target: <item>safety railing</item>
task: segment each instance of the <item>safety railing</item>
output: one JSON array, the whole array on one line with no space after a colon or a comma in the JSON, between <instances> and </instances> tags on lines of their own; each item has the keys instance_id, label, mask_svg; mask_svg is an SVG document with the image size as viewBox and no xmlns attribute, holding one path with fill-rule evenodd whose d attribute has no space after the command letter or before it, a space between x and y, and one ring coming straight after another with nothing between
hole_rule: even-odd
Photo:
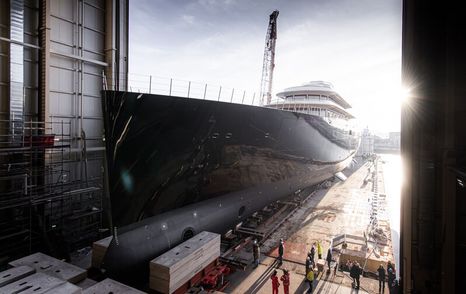
<instances>
[{"instance_id":1,"label":"safety railing","mask_svg":"<svg viewBox=\"0 0 466 294\"><path fill-rule=\"evenodd\" d=\"M200 82L159 76L155 75L141 74L134 73L122 74L117 78L106 77L103 72L103 88L108 90L123 89L132 92L173 96L186 98L210 100L240 104L259 106L265 106L260 104L260 92L253 91ZM303 113L317 115L329 120L338 118L331 110L326 110L321 113L312 110L308 103L309 100L300 98L289 98L285 99L272 95L273 98L270 103L270 107L286 111ZM318 98L318 104L322 106L336 106L336 103L326 98Z\"/></svg>"},{"instance_id":2,"label":"safety railing","mask_svg":"<svg viewBox=\"0 0 466 294\"><path fill-rule=\"evenodd\" d=\"M241 104L260 106L260 95L259 91L248 90L201 82L150 75L131 73L125 75L120 75L118 79L110 78L104 81L104 88L111 90L119 88L126 89L131 92L165 95L196 99L212 100L217 101ZM281 98L276 97L271 103L276 103L285 101ZM112 80L112 82L107 81Z\"/></svg>"}]
</instances>

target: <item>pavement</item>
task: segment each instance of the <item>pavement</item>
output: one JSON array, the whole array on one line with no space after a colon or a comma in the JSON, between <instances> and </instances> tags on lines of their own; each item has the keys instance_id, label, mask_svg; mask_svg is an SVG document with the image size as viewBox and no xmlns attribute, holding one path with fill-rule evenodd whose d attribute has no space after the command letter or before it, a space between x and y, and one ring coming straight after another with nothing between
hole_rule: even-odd
<instances>
[{"instance_id":1,"label":"pavement","mask_svg":"<svg viewBox=\"0 0 466 294\"><path fill-rule=\"evenodd\" d=\"M256 268L251 264L245 271L237 271L226 278L231 282L224 292L231 293L272 293L270 276L273 270L277 268L278 276L282 276L282 272L278 267L276 261L278 240L283 237L285 246L284 262L279 268L286 268L290 273L290 293L306 293L308 288L305 278L305 262L307 253L314 242L321 241L324 259L330 244L331 238L341 234L350 234L362 236L370 222L370 199L373 194L373 186L369 179L372 171L371 164L367 162L342 171L349 178L344 182L336 182L328 188L323 188L319 190L305 203L279 228L261 245L261 258L260 265ZM352 280L346 272L337 271L335 275L333 269L329 275L320 273L315 280L313 293L378 293L378 281L372 278L361 277L361 288L357 290L351 287ZM284 293L281 285L278 293ZM388 293L388 289L384 290Z\"/></svg>"},{"instance_id":2,"label":"pavement","mask_svg":"<svg viewBox=\"0 0 466 294\"><path fill-rule=\"evenodd\" d=\"M290 275L290 293L307 293L308 285L304 277L304 266L289 262L284 261L283 265L277 269L277 264L275 259L270 257L265 257L256 269L251 266L245 271L238 271L229 276L230 284L224 292L231 293L243 293L248 294L259 293L272 293L272 289L270 277L273 271L276 270L279 277L284 273L280 268L285 268L289 269ZM359 293L363 294L368 293L375 293L372 284L374 280L367 278L361 278L361 288L358 290L351 288L351 279L347 273L337 271L335 275L333 271L328 275L325 273L320 273L315 280L313 293ZM281 284L279 293L285 293Z\"/></svg>"}]
</instances>

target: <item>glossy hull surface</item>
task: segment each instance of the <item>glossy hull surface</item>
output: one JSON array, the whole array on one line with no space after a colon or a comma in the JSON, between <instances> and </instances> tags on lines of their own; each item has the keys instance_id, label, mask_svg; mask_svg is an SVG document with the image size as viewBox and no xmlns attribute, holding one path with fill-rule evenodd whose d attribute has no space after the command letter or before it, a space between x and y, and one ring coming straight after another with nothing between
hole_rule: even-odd
<instances>
[{"instance_id":1,"label":"glossy hull surface","mask_svg":"<svg viewBox=\"0 0 466 294\"><path fill-rule=\"evenodd\" d=\"M350 132L334 127L318 116L260 107L177 97L123 92L104 91L103 96L103 106L110 199L113 226L117 227L117 232L107 252L103 265L109 276L130 282L147 276L147 265L150 260L195 234L205 230L222 233L270 203L297 191L324 181L343 169L350 163L359 143L359 138Z\"/></svg>"},{"instance_id":2,"label":"glossy hull surface","mask_svg":"<svg viewBox=\"0 0 466 294\"><path fill-rule=\"evenodd\" d=\"M121 227L184 206L220 196L243 192L245 197L254 197L254 193L277 190L283 191L283 185L290 192L321 182L344 168L359 146L359 138L350 132L332 126L318 116L253 106L168 96L106 91L103 95L103 111L105 119L106 148L113 226Z\"/></svg>"}]
</instances>

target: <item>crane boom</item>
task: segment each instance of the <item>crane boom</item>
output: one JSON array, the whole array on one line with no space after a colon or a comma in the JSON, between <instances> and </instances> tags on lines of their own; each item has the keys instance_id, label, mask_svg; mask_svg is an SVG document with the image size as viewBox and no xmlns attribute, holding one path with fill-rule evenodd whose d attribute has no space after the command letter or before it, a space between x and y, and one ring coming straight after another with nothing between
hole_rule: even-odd
<instances>
[{"instance_id":1,"label":"crane boom","mask_svg":"<svg viewBox=\"0 0 466 294\"><path fill-rule=\"evenodd\" d=\"M261 83L260 104L261 106L266 105L271 103L271 96L273 75L275 54L275 47L277 35L277 20L279 12L277 9L270 14L268 28L266 36L264 53L262 75Z\"/></svg>"}]
</instances>

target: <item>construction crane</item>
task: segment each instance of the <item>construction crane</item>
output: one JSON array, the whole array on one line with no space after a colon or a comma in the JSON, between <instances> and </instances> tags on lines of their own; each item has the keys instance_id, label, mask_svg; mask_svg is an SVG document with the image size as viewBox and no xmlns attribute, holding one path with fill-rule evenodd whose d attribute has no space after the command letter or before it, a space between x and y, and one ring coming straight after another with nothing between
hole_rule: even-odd
<instances>
[{"instance_id":1,"label":"construction crane","mask_svg":"<svg viewBox=\"0 0 466 294\"><path fill-rule=\"evenodd\" d=\"M271 104L271 96L273 75L275 54L275 47L277 35L277 20L279 12L277 9L270 14L268 28L266 36L263 63L262 76L261 83L260 104L261 106Z\"/></svg>"}]
</instances>

